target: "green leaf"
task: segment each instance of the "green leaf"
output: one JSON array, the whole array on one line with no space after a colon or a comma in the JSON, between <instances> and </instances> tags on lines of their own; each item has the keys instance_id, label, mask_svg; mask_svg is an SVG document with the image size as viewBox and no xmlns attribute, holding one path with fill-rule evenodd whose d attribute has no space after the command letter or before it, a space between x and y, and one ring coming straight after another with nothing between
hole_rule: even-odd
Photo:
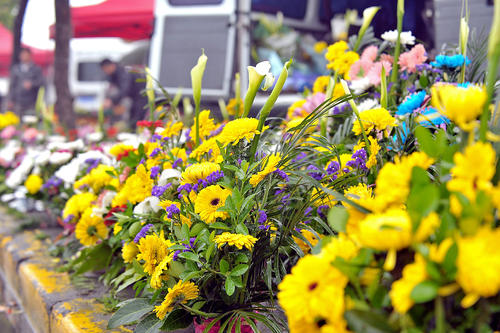
<instances>
[{"instance_id":1,"label":"green leaf","mask_svg":"<svg viewBox=\"0 0 500 333\"><path fill-rule=\"evenodd\" d=\"M441 273L438 267L435 263L428 261L427 260L426 269L426 270L429 275L432 279L436 281L440 281L442 277Z\"/></svg>"},{"instance_id":2,"label":"green leaf","mask_svg":"<svg viewBox=\"0 0 500 333\"><path fill-rule=\"evenodd\" d=\"M451 245L446 254L443 260L442 266L443 268L447 273L448 277L454 279L457 269L456 265L456 261L458 254L458 247L456 243L453 243L455 244Z\"/></svg>"},{"instance_id":3,"label":"green leaf","mask_svg":"<svg viewBox=\"0 0 500 333\"><path fill-rule=\"evenodd\" d=\"M235 290L235 285L234 281L230 278L227 278L225 282L225 286L226 294L229 296L233 295Z\"/></svg>"},{"instance_id":4,"label":"green leaf","mask_svg":"<svg viewBox=\"0 0 500 333\"><path fill-rule=\"evenodd\" d=\"M149 300L145 298L137 298L117 310L112 316L109 320L108 325L108 329L115 328L119 326L129 324L138 320L143 317L146 313L150 312L154 309L153 305L149 304Z\"/></svg>"},{"instance_id":5,"label":"green leaf","mask_svg":"<svg viewBox=\"0 0 500 333\"><path fill-rule=\"evenodd\" d=\"M194 253L190 252L182 252L178 254L178 257L193 261L198 262L200 262L200 260L198 256Z\"/></svg>"},{"instance_id":6,"label":"green leaf","mask_svg":"<svg viewBox=\"0 0 500 333\"><path fill-rule=\"evenodd\" d=\"M197 223L191 227L190 234L191 237L197 236L202 230L206 228L204 224L205 223Z\"/></svg>"},{"instance_id":7,"label":"green leaf","mask_svg":"<svg viewBox=\"0 0 500 333\"><path fill-rule=\"evenodd\" d=\"M249 233L249 231L247 227L242 223L238 223L236 226L235 230L236 232L241 234L248 235Z\"/></svg>"},{"instance_id":8,"label":"green leaf","mask_svg":"<svg viewBox=\"0 0 500 333\"><path fill-rule=\"evenodd\" d=\"M395 333L396 331L388 322L385 317L377 313L372 311L356 310L350 310L345 312L345 317L348 323L350 328L355 332L372 333Z\"/></svg>"},{"instance_id":9,"label":"green leaf","mask_svg":"<svg viewBox=\"0 0 500 333\"><path fill-rule=\"evenodd\" d=\"M224 274L229 270L229 264L225 259L221 259L219 263L220 272Z\"/></svg>"},{"instance_id":10,"label":"green leaf","mask_svg":"<svg viewBox=\"0 0 500 333\"><path fill-rule=\"evenodd\" d=\"M243 253L239 253L236 258L235 262L238 263L246 263L250 260L249 259L247 255Z\"/></svg>"},{"instance_id":11,"label":"green leaf","mask_svg":"<svg viewBox=\"0 0 500 333\"><path fill-rule=\"evenodd\" d=\"M134 330L134 333L156 333L160 332L160 329L163 324L163 321L158 319L155 313L153 313L143 318L137 325Z\"/></svg>"},{"instance_id":12,"label":"green leaf","mask_svg":"<svg viewBox=\"0 0 500 333\"><path fill-rule=\"evenodd\" d=\"M439 157L439 152L438 147L435 143L431 133L427 128L420 126L419 126L415 128L415 135L418 141L419 147L420 145L421 150L431 157Z\"/></svg>"},{"instance_id":13,"label":"green leaf","mask_svg":"<svg viewBox=\"0 0 500 333\"><path fill-rule=\"evenodd\" d=\"M242 275L248 270L249 266L245 264L240 264L233 268L230 274L232 276L240 276Z\"/></svg>"},{"instance_id":14,"label":"green leaf","mask_svg":"<svg viewBox=\"0 0 500 333\"><path fill-rule=\"evenodd\" d=\"M167 331L171 331L188 327L193 321L192 315L186 311L182 309L175 309L169 313L165 319L164 323L161 329Z\"/></svg>"},{"instance_id":15,"label":"green leaf","mask_svg":"<svg viewBox=\"0 0 500 333\"><path fill-rule=\"evenodd\" d=\"M231 228L222 222L216 222L211 224L210 223L209 227L214 229L231 230Z\"/></svg>"},{"instance_id":16,"label":"green leaf","mask_svg":"<svg viewBox=\"0 0 500 333\"><path fill-rule=\"evenodd\" d=\"M75 272L76 275L84 273L90 271L95 271L106 268L108 266L110 259L112 255L112 250L106 243L102 243L89 250L86 255L85 259Z\"/></svg>"},{"instance_id":17,"label":"green leaf","mask_svg":"<svg viewBox=\"0 0 500 333\"><path fill-rule=\"evenodd\" d=\"M334 231L339 232L345 232L346 228L347 220L348 222L349 215L347 211L344 207L336 206L334 206L329 210L328 215L328 222Z\"/></svg>"},{"instance_id":18,"label":"green leaf","mask_svg":"<svg viewBox=\"0 0 500 333\"><path fill-rule=\"evenodd\" d=\"M438 292L439 286L436 282L430 281L423 281L414 287L410 295L411 299L416 303L424 303L433 300L437 296Z\"/></svg>"}]
</instances>

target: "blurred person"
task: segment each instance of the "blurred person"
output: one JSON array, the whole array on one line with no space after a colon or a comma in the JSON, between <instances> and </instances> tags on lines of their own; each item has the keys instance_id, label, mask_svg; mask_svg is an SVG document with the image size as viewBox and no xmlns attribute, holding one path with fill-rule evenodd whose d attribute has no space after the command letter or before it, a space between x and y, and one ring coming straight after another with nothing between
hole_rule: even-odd
<instances>
[{"instance_id":1,"label":"blurred person","mask_svg":"<svg viewBox=\"0 0 500 333\"><path fill-rule=\"evenodd\" d=\"M27 48L22 48L20 52L20 62L11 67L11 77L7 107L21 117L28 114L35 115L35 106L39 88L44 85L44 79L41 68L32 62L32 57L31 50Z\"/></svg>"},{"instance_id":2,"label":"blurred person","mask_svg":"<svg viewBox=\"0 0 500 333\"><path fill-rule=\"evenodd\" d=\"M107 79L112 86L110 90L115 91L105 99L103 105L104 109L108 109L113 108L113 110L117 115L121 115L125 113L126 98L130 98L131 102L128 120L130 128L135 129L137 121L144 119L147 111L145 107L148 103L147 98L141 93L145 88L145 84L144 80L138 80L144 78L144 76L138 73L129 71L123 66L108 59L103 59L100 64L102 71L107 75Z\"/></svg>"}]
</instances>

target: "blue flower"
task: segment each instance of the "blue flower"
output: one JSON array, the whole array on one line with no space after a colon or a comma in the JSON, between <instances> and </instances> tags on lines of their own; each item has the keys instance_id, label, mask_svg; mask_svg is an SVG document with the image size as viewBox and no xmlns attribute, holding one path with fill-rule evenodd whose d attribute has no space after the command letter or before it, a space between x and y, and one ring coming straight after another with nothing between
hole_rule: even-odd
<instances>
[{"instance_id":1,"label":"blue flower","mask_svg":"<svg viewBox=\"0 0 500 333\"><path fill-rule=\"evenodd\" d=\"M450 122L448 118L443 115L436 109L431 107L428 107L423 110L420 113L416 120L423 126L426 127L435 127L444 124L449 124Z\"/></svg>"},{"instance_id":2,"label":"blue flower","mask_svg":"<svg viewBox=\"0 0 500 333\"><path fill-rule=\"evenodd\" d=\"M470 64L470 60L466 57L465 57L461 54L451 56L441 55L436 56L435 61L430 63L432 66L440 68L443 67L454 68L462 66L465 62L466 65Z\"/></svg>"},{"instance_id":3,"label":"blue flower","mask_svg":"<svg viewBox=\"0 0 500 333\"><path fill-rule=\"evenodd\" d=\"M147 233L154 225L152 224L147 224L138 232L133 241L135 242L133 243L138 243L141 238L145 237Z\"/></svg>"},{"instance_id":4,"label":"blue flower","mask_svg":"<svg viewBox=\"0 0 500 333\"><path fill-rule=\"evenodd\" d=\"M426 97L426 95L425 91L421 91L419 92L409 96L406 100L398 106L398 110L395 114L399 116L404 116L408 114L413 112L413 111L421 106Z\"/></svg>"}]
</instances>

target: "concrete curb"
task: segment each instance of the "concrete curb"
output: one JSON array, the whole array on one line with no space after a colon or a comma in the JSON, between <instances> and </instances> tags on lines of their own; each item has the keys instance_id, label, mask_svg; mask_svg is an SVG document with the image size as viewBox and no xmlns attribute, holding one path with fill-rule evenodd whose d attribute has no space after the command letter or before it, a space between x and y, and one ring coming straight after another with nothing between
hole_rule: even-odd
<instances>
[{"instance_id":1,"label":"concrete curb","mask_svg":"<svg viewBox=\"0 0 500 333\"><path fill-rule=\"evenodd\" d=\"M2 217L0 226L0 293L3 301L11 310L7 312L7 316L17 332L36 333L71 333L132 332L132 330L123 327L111 330L106 329L108 319L111 315L105 311L104 306L96 301L96 297L102 296L104 289L102 285L91 290L77 289L72 285L68 274L56 271L57 260L50 257L47 251L50 242L38 240L35 233L31 231L15 233L17 222L0 207L0 213ZM53 235L59 231L50 229L43 232Z\"/></svg>"}]
</instances>

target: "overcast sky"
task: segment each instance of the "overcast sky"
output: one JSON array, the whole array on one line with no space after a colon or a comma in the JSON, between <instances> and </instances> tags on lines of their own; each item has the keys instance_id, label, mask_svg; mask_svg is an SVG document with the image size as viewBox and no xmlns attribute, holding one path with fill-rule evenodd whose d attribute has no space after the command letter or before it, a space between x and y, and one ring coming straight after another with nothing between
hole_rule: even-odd
<instances>
[{"instance_id":1,"label":"overcast sky","mask_svg":"<svg viewBox=\"0 0 500 333\"><path fill-rule=\"evenodd\" d=\"M51 49L54 47L54 43L49 38L49 26L54 23L55 19L54 4L54 0L30 0L26 11L23 25L22 38L22 42L30 46L31 46L43 49ZM70 0L71 6L82 6L96 4L106 0Z\"/></svg>"}]
</instances>

